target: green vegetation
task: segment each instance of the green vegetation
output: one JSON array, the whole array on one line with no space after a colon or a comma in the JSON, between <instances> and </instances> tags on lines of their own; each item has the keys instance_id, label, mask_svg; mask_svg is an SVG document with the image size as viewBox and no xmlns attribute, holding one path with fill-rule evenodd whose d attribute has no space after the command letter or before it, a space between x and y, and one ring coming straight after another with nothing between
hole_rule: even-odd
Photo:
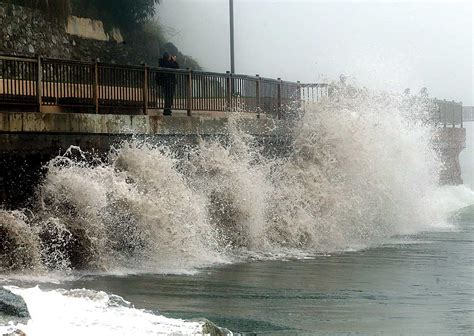
<instances>
[{"instance_id":1,"label":"green vegetation","mask_svg":"<svg viewBox=\"0 0 474 336\"><path fill-rule=\"evenodd\" d=\"M27 7L36 8L41 10L51 19L57 21L66 21L68 16L71 12L71 0L5 0L6 3L14 4Z\"/></svg>"},{"instance_id":2,"label":"green vegetation","mask_svg":"<svg viewBox=\"0 0 474 336\"><path fill-rule=\"evenodd\" d=\"M85 16L97 18L109 25L117 26L127 30L135 28L149 21L156 14L156 5L159 4L160 0L72 0L73 13L79 13Z\"/></svg>"},{"instance_id":3,"label":"green vegetation","mask_svg":"<svg viewBox=\"0 0 474 336\"><path fill-rule=\"evenodd\" d=\"M138 27L147 22L156 14L156 6L161 0L5 0L5 2L22 6L37 8L45 12L51 18L58 20L66 20L68 15L73 14L77 14L102 20L109 26L117 26L124 29L132 29Z\"/></svg>"},{"instance_id":4,"label":"green vegetation","mask_svg":"<svg viewBox=\"0 0 474 336\"><path fill-rule=\"evenodd\" d=\"M166 37L165 36L164 28L159 22L152 20L148 21L143 24L143 32L151 37L161 46L167 43L168 42Z\"/></svg>"}]
</instances>

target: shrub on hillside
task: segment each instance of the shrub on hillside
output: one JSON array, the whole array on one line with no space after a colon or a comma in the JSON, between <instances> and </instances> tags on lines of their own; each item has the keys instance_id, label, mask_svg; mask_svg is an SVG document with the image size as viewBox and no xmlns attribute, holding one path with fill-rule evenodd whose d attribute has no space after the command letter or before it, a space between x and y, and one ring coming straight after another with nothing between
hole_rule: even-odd
<instances>
[{"instance_id":1,"label":"shrub on hillside","mask_svg":"<svg viewBox=\"0 0 474 336\"><path fill-rule=\"evenodd\" d=\"M84 13L86 16L93 17L100 19L109 25L118 26L125 29L130 29L140 25L146 22L156 14L156 6L161 0L73 0L73 11L75 12Z\"/></svg>"}]
</instances>

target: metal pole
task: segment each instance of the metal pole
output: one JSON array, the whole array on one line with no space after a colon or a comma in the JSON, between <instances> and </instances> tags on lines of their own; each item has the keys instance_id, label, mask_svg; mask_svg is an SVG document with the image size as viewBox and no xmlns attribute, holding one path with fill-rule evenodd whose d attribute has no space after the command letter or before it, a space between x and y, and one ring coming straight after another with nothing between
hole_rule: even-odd
<instances>
[{"instance_id":1,"label":"metal pole","mask_svg":"<svg viewBox=\"0 0 474 336\"><path fill-rule=\"evenodd\" d=\"M229 0L229 6L230 26L230 55L231 69L231 73L234 74L235 72L235 66L234 45L234 17L233 4L233 0Z\"/></svg>"}]
</instances>

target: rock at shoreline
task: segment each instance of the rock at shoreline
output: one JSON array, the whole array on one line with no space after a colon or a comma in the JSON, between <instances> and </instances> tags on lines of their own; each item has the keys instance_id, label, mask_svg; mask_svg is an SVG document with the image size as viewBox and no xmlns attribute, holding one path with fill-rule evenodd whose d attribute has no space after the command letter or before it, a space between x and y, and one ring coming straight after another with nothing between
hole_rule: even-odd
<instances>
[{"instance_id":1,"label":"rock at shoreline","mask_svg":"<svg viewBox=\"0 0 474 336\"><path fill-rule=\"evenodd\" d=\"M215 336L225 336L233 334L228 330L224 328L220 328L210 321L206 319L202 319L200 318L198 319L192 319L191 321L199 322L203 322L204 323L202 331L204 335Z\"/></svg>"},{"instance_id":2,"label":"rock at shoreline","mask_svg":"<svg viewBox=\"0 0 474 336\"><path fill-rule=\"evenodd\" d=\"M23 298L15 294L4 288L0 287L0 322L3 320L7 322L11 321L16 322L25 322L30 319L30 315L28 311L27 306Z\"/></svg>"}]
</instances>

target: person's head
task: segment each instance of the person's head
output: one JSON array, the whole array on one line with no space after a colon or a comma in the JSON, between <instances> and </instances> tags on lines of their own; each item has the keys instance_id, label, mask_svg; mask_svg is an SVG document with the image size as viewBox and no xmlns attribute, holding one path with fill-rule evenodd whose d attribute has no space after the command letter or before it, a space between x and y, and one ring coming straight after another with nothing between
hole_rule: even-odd
<instances>
[{"instance_id":1,"label":"person's head","mask_svg":"<svg viewBox=\"0 0 474 336\"><path fill-rule=\"evenodd\" d=\"M168 52L164 52L163 57L164 60L169 61L170 59L171 58L169 53Z\"/></svg>"},{"instance_id":2,"label":"person's head","mask_svg":"<svg viewBox=\"0 0 474 336\"><path fill-rule=\"evenodd\" d=\"M341 83L344 84L346 83L347 78L345 74L341 74L339 78Z\"/></svg>"}]
</instances>

